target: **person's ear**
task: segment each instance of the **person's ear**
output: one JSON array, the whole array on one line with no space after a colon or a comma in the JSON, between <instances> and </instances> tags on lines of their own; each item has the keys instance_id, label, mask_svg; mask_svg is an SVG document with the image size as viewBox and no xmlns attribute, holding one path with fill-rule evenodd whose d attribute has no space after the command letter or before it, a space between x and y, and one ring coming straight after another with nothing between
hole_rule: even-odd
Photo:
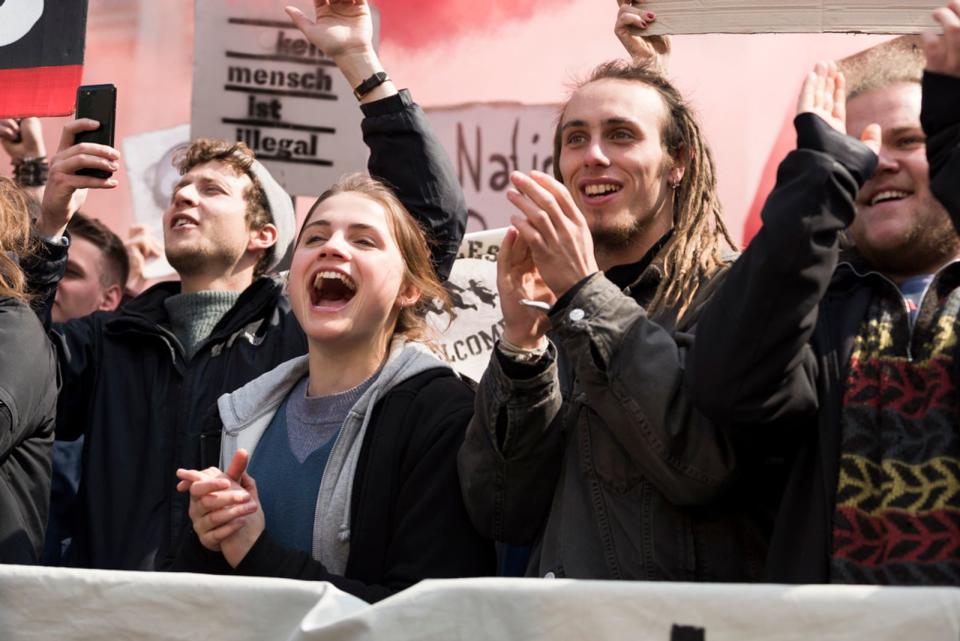
<instances>
[{"instance_id":1,"label":"person's ear","mask_svg":"<svg viewBox=\"0 0 960 641\"><path fill-rule=\"evenodd\" d=\"M101 302L97 309L99 311L112 311L118 308L123 298L123 289L118 284L112 285L103 292Z\"/></svg>"},{"instance_id":2,"label":"person's ear","mask_svg":"<svg viewBox=\"0 0 960 641\"><path fill-rule=\"evenodd\" d=\"M685 167L681 164L677 164L672 167L668 175L668 182L672 188L677 189L682 181L685 171Z\"/></svg>"},{"instance_id":3,"label":"person's ear","mask_svg":"<svg viewBox=\"0 0 960 641\"><path fill-rule=\"evenodd\" d=\"M251 229L249 233L249 239L247 251L264 251L272 246L277 242L278 236L278 231L275 225L268 223L257 229Z\"/></svg>"},{"instance_id":4,"label":"person's ear","mask_svg":"<svg viewBox=\"0 0 960 641\"><path fill-rule=\"evenodd\" d=\"M668 182L673 188L677 188L682 181L685 174L685 170L687 159L687 151L685 147L682 147L673 154L671 154L672 161L672 165L668 173Z\"/></svg>"},{"instance_id":5,"label":"person's ear","mask_svg":"<svg viewBox=\"0 0 960 641\"><path fill-rule=\"evenodd\" d=\"M411 307L414 305L420 300L422 293L419 288L412 284L405 284L401 289L397 299L400 308Z\"/></svg>"}]
</instances>

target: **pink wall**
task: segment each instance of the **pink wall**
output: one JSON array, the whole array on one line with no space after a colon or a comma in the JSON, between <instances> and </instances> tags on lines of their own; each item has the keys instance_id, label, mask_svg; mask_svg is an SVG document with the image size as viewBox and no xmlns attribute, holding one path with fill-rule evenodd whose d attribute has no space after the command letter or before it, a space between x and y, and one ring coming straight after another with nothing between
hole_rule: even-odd
<instances>
[{"instance_id":1,"label":"pink wall","mask_svg":"<svg viewBox=\"0 0 960 641\"><path fill-rule=\"evenodd\" d=\"M421 105L436 106L475 101L510 100L538 103L563 100L569 82L602 60L624 55L612 32L617 5L611 0L559 0L546 5L528 0L488 0L483 3L461 0L382 0L382 59L398 83L411 88ZM721 192L729 225L738 237L775 139L792 109L799 80L819 57L842 57L885 39L867 36L785 34L745 36L721 35L675 37L671 74L701 115L719 165ZM90 0L85 83L114 82L118 87L118 138L189 121L192 53L192 0ZM132 218L129 193L123 185L114 192L92 193L86 209L123 233ZM57 126L48 126L48 146L54 149ZM279 18L283 1L264 0L276 6Z\"/></svg>"}]
</instances>

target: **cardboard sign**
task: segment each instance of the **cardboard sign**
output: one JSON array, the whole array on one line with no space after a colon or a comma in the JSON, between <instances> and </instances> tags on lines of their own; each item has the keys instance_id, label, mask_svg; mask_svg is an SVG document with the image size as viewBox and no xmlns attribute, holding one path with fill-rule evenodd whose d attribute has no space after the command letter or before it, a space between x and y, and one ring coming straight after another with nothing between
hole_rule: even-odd
<instances>
[{"instance_id":1,"label":"cardboard sign","mask_svg":"<svg viewBox=\"0 0 960 641\"><path fill-rule=\"evenodd\" d=\"M474 380L478 381L487 367L495 344L502 334L503 323L496 283L496 260L506 228L467 234L462 242L460 251L445 285L449 294L456 317L452 321L442 309L428 315L428 320L440 335L439 346L443 357L460 373Z\"/></svg>"},{"instance_id":2,"label":"cardboard sign","mask_svg":"<svg viewBox=\"0 0 960 641\"><path fill-rule=\"evenodd\" d=\"M509 173L514 170L527 171L535 169L553 174L552 139L559 107L555 105L529 105L518 103L479 103L452 107L426 109L432 127L455 167L469 210L468 230L477 231L507 226L514 208L506 199L504 192L509 186Z\"/></svg>"},{"instance_id":3,"label":"cardboard sign","mask_svg":"<svg viewBox=\"0 0 960 641\"><path fill-rule=\"evenodd\" d=\"M917 33L936 24L931 15L933 10L946 4L941 0L902 0L897 2L836 0L795 0L790 2L711 0L651 0L643 4L643 8L656 14L656 20L645 32L651 35L669 34L736 33L815 33L825 32L894 34Z\"/></svg>"},{"instance_id":4,"label":"cardboard sign","mask_svg":"<svg viewBox=\"0 0 960 641\"><path fill-rule=\"evenodd\" d=\"M77 89L81 82L86 28L87 0L2 0L0 4L0 119L33 116L61 116L73 113Z\"/></svg>"},{"instance_id":5,"label":"cardboard sign","mask_svg":"<svg viewBox=\"0 0 960 641\"><path fill-rule=\"evenodd\" d=\"M362 114L350 87L333 62L305 38L282 11L282 3L259 0L233 0L229 2L195 1L195 46L191 138L210 137L241 141L251 148L283 187L292 195L314 196L345 173L365 170L368 153L360 135ZM293 3L310 16L314 15L312 3L299 0ZM374 11L375 34L378 22Z\"/></svg>"}]
</instances>

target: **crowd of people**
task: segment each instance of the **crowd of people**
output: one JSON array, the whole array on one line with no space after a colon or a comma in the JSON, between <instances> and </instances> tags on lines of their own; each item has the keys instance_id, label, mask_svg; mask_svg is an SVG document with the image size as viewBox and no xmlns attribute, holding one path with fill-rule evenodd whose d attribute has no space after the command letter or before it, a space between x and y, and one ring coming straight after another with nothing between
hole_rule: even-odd
<instances>
[{"instance_id":1,"label":"crowd of people","mask_svg":"<svg viewBox=\"0 0 960 641\"><path fill-rule=\"evenodd\" d=\"M514 212L496 261L503 330L482 380L468 381L439 357L426 313L451 306L445 285L466 226L467 210L455 171L418 105L389 79L372 45L372 18L365 0L316 0L313 18L288 7L289 18L358 91L369 173L345 176L320 195L298 231L290 197L242 142L196 139L174 160L181 176L163 220L164 253L180 278L136 292L125 287L144 254L80 211L88 190L116 188L118 179L76 174L81 169L119 170L120 154L111 147L73 140L99 123L70 120L48 163L37 119L0 122L0 141L15 161L14 179L0 180L0 562L134 570L172 570L324 580L373 603L424 579L516 574L539 577L688 581L960 585L960 362L956 362L960 290L960 0L933 13L943 33L923 35L922 47L893 48L856 63L819 62L802 84L796 118L797 146L781 164L757 234L741 255L724 224L711 151L692 109L664 73L671 42L642 35L655 16L637 0L621 0L615 31L633 58L599 64L561 106L554 138L554 174L513 172L505 204Z\"/></svg>"}]
</instances>

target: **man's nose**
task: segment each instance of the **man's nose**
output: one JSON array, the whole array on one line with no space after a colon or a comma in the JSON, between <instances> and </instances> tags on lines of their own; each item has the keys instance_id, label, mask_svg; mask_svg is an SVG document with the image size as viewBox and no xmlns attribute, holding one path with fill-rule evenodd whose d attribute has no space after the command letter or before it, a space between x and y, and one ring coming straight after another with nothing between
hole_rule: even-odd
<instances>
[{"instance_id":1,"label":"man's nose","mask_svg":"<svg viewBox=\"0 0 960 641\"><path fill-rule=\"evenodd\" d=\"M177 190L174 195L174 204L186 204L190 205L198 203L198 191L194 185L185 185Z\"/></svg>"},{"instance_id":2,"label":"man's nose","mask_svg":"<svg viewBox=\"0 0 960 641\"><path fill-rule=\"evenodd\" d=\"M602 142L598 140L588 144L585 149L584 164L589 165L597 165L606 166L610 164L609 159L603 147Z\"/></svg>"}]
</instances>

